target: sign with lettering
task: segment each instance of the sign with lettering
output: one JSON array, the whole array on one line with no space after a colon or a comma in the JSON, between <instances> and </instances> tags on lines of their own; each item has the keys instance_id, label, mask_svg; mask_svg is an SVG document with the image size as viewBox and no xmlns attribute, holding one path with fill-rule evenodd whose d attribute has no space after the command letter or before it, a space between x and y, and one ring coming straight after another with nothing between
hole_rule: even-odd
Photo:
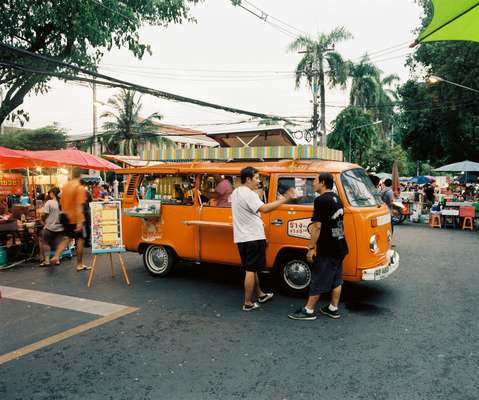
<instances>
[{"instance_id":1,"label":"sign with lettering","mask_svg":"<svg viewBox=\"0 0 479 400\"><path fill-rule=\"evenodd\" d=\"M91 216L91 236L92 254L108 253L117 252L126 252L122 239L121 208L121 203L118 201L110 201L106 202L90 202Z\"/></svg>"},{"instance_id":2,"label":"sign with lettering","mask_svg":"<svg viewBox=\"0 0 479 400\"><path fill-rule=\"evenodd\" d=\"M288 221L288 236L295 237L303 239L308 239L308 241L311 237L308 228L311 223L311 219L310 218L306 218L304 219L300 219L292 220Z\"/></svg>"},{"instance_id":3,"label":"sign with lettering","mask_svg":"<svg viewBox=\"0 0 479 400\"><path fill-rule=\"evenodd\" d=\"M0 196L15 195L23 195L23 176L20 174L10 174L0 174Z\"/></svg>"}]
</instances>

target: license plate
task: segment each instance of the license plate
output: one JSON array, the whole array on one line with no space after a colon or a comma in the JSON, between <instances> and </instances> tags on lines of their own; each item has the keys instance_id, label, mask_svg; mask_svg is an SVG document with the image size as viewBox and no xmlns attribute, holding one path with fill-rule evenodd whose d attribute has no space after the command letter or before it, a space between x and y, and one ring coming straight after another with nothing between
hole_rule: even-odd
<instances>
[{"instance_id":1,"label":"license plate","mask_svg":"<svg viewBox=\"0 0 479 400\"><path fill-rule=\"evenodd\" d=\"M385 266L375 271L375 278L380 277L383 275L388 274L390 269L390 267L389 266Z\"/></svg>"}]
</instances>

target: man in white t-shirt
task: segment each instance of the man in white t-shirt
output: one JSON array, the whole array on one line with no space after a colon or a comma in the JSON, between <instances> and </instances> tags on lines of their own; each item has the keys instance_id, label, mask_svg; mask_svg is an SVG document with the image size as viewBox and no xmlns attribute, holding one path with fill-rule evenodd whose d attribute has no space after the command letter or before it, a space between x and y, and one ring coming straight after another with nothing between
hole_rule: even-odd
<instances>
[{"instance_id":1,"label":"man in white t-shirt","mask_svg":"<svg viewBox=\"0 0 479 400\"><path fill-rule=\"evenodd\" d=\"M259 284L259 279L257 273L266 267L266 240L263 222L259 213L268 213L274 210L283 204L296 197L294 189L291 188L283 194L283 198L267 204L263 203L260 199L257 193L260 181L258 171L252 167L247 167L241 170L241 186L234 190L231 196L233 223L233 230L234 242L237 244L241 259L241 262L246 271L245 278L245 298L243 306L243 311L250 311L259 308L259 303L264 303L272 299L274 293L264 293ZM253 292L256 292L258 302L253 302Z\"/></svg>"}]
</instances>

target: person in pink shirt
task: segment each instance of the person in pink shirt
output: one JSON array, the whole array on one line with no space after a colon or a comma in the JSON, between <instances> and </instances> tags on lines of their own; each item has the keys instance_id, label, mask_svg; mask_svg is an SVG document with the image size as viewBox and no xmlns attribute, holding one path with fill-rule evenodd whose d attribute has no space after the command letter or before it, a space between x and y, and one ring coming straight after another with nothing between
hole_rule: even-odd
<instances>
[{"instance_id":1,"label":"person in pink shirt","mask_svg":"<svg viewBox=\"0 0 479 400\"><path fill-rule=\"evenodd\" d=\"M221 175L215 176L216 184L215 190L216 194L216 207L231 207L231 195L233 191L233 187L231 183L228 179Z\"/></svg>"}]
</instances>

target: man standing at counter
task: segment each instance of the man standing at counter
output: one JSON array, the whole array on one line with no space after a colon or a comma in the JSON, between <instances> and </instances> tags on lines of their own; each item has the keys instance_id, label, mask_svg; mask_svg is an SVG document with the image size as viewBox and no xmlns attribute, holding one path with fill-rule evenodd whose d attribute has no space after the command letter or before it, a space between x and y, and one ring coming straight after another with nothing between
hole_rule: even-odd
<instances>
[{"instance_id":1,"label":"man standing at counter","mask_svg":"<svg viewBox=\"0 0 479 400\"><path fill-rule=\"evenodd\" d=\"M311 220L311 238L308 247L307 260L312 264L311 273L311 281L308 300L306 305L287 317L297 320L313 320L317 319L315 311L320 295L331 292L331 303L321 308L319 312L335 319L340 318L338 307L342 284L342 264L344 257L349 253L343 230L343 206L338 196L333 190L334 181L331 174L322 172L314 181L314 190L321 195L315 199L313 216Z\"/></svg>"},{"instance_id":2,"label":"man standing at counter","mask_svg":"<svg viewBox=\"0 0 479 400\"><path fill-rule=\"evenodd\" d=\"M258 272L262 270L266 267L266 239L263 222L259 213L269 213L288 201L296 197L293 187L286 191L281 199L266 204L261 201L256 191L259 187L260 182L260 178L257 170L252 167L246 167L240 171L241 186L234 190L231 196L232 205L233 227L234 242L237 244L241 260L242 265L245 269L245 279L244 283L245 293L243 308L244 311L250 311L260 307L259 303L264 303L272 299L274 293L264 293L261 288L259 283ZM257 302L253 302L253 294L255 291L257 298Z\"/></svg>"}]
</instances>

